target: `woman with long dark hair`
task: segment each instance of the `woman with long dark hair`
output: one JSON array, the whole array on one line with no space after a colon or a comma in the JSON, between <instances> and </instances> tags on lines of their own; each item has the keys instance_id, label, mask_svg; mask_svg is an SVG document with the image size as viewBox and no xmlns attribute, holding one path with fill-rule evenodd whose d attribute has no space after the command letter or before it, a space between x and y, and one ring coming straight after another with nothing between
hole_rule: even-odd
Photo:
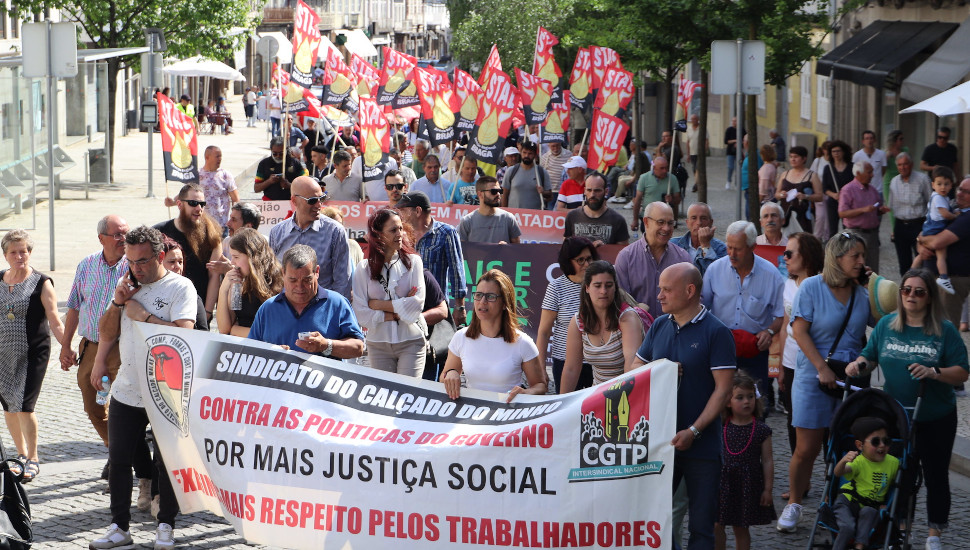
<instances>
[{"instance_id":1,"label":"woman with long dark hair","mask_svg":"<svg viewBox=\"0 0 970 550\"><path fill-rule=\"evenodd\" d=\"M852 170L852 151L850 146L843 141L832 141L829 146L829 155L830 161L822 178L822 186L825 197L825 201L830 232L833 236L839 229L838 205L841 188L852 181L854 177Z\"/></svg>"},{"instance_id":2,"label":"woman with long dark hair","mask_svg":"<svg viewBox=\"0 0 970 550\"><path fill-rule=\"evenodd\" d=\"M353 307L360 325L368 329L366 341L370 366L385 371L421 378L424 370L427 327L422 313L426 291L421 258L414 250L399 213L395 209L381 208L368 218L368 258L357 265L353 277Z\"/></svg>"},{"instance_id":3,"label":"woman with long dark hair","mask_svg":"<svg viewBox=\"0 0 970 550\"><path fill-rule=\"evenodd\" d=\"M243 228L236 231L229 241L230 261L233 266L224 278L219 291L219 303L223 305L216 310L219 330L222 334L229 334L242 337L247 337L256 313L262 303L281 292L283 282L281 267L266 239L255 230L250 228ZM234 311L230 306L230 291L233 284L241 284L242 308Z\"/></svg>"}]
</instances>

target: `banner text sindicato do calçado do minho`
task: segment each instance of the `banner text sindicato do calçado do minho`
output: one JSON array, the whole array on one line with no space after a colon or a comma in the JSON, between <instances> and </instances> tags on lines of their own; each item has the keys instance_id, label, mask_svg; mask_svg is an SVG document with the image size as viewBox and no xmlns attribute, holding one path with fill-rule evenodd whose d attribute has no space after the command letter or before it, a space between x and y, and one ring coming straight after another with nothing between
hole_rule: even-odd
<instances>
[{"instance_id":1,"label":"banner text sindicato do cal\u00e7ado do minho","mask_svg":"<svg viewBox=\"0 0 970 550\"><path fill-rule=\"evenodd\" d=\"M449 400L441 385L229 336L135 323L144 344L141 383L148 413L183 513L207 510L224 516L247 542L300 549L508 547L541 548L669 548L673 449L669 443L675 432L677 372L674 362L658 361L596 387L562 396L520 396L506 404L507 395L465 389L458 400Z\"/></svg>"}]
</instances>

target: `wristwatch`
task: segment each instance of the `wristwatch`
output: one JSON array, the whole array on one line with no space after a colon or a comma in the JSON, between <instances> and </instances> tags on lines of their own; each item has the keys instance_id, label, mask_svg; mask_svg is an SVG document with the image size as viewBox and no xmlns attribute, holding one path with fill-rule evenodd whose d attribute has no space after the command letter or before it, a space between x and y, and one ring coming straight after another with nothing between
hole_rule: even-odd
<instances>
[{"instance_id":1,"label":"wristwatch","mask_svg":"<svg viewBox=\"0 0 970 550\"><path fill-rule=\"evenodd\" d=\"M701 255L701 257L706 259L707 255L711 252L711 248L709 247L701 247L698 249Z\"/></svg>"},{"instance_id":2,"label":"wristwatch","mask_svg":"<svg viewBox=\"0 0 970 550\"><path fill-rule=\"evenodd\" d=\"M688 428L692 433L694 437L694 439L699 439L701 436L701 431L699 430L692 424Z\"/></svg>"},{"instance_id":3,"label":"wristwatch","mask_svg":"<svg viewBox=\"0 0 970 550\"><path fill-rule=\"evenodd\" d=\"M328 339L328 344L326 348L322 351L322 355L327 357L331 356L333 349L333 341L332 339Z\"/></svg>"},{"instance_id":4,"label":"wristwatch","mask_svg":"<svg viewBox=\"0 0 970 550\"><path fill-rule=\"evenodd\" d=\"M772 336L773 336L777 333L775 331L770 328L766 328L768 329L764 329Z\"/></svg>"}]
</instances>

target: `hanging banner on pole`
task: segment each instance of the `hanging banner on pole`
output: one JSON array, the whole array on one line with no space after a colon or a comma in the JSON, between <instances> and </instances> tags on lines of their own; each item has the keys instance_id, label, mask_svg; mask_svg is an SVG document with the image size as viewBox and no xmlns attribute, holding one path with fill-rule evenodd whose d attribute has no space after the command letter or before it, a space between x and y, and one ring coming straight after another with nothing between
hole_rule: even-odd
<instances>
[{"instance_id":1,"label":"hanging banner on pole","mask_svg":"<svg viewBox=\"0 0 970 550\"><path fill-rule=\"evenodd\" d=\"M352 97L356 83L356 77L347 66L338 52L331 48L328 52L323 81L323 88L321 103L325 105L334 105L348 112L357 112L357 98Z\"/></svg>"},{"instance_id":2,"label":"hanging banner on pole","mask_svg":"<svg viewBox=\"0 0 970 550\"><path fill-rule=\"evenodd\" d=\"M186 183L199 181L198 166L198 147L197 136L192 119L177 109L169 97L161 93L156 93L156 100L158 105L160 133L162 139L163 159L166 180Z\"/></svg>"},{"instance_id":3,"label":"hanging banner on pole","mask_svg":"<svg viewBox=\"0 0 970 550\"><path fill-rule=\"evenodd\" d=\"M460 104L459 116L455 126L458 131L472 131L475 125L477 119L481 97L483 92L479 84L472 78L470 74L456 67L455 71L454 84L455 92Z\"/></svg>"},{"instance_id":4,"label":"hanging banner on pole","mask_svg":"<svg viewBox=\"0 0 970 550\"><path fill-rule=\"evenodd\" d=\"M618 118L596 110L593 117L588 160L589 169L605 174L609 168L615 164L629 127L625 122Z\"/></svg>"},{"instance_id":5,"label":"hanging banner on pole","mask_svg":"<svg viewBox=\"0 0 970 550\"><path fill-rule=\"evenodd\" d=\"M577 53L570 76L570 89L572 106L578 109L582 112L585 112L592 107L592 81L593 77L592 68L592 60L589 49L585 48L580 48Z\"/></svg>"},{"instance_id":6,"label":"hanging banner on pole","mask_svg":"<svg viewBox=\"0 0 970 550\"><path fill-rule=\"evenodd\" d=\"M437 69L417 67L415 73L418 93L421 101L421 117L428 135L429 140L433 146L446 145L456 137L455 125L457 112L461 109L457 97L454 93L452 84L449 80L447 74Z\"/></svg>"},{"instance_id":7,"label":"hanging banner on pole","mask_svg":"<svg viewBox=\"0 0 970 550\"><path fill-rule=\"evenodd\" d=\"M360 98L360 109L358 113L361 135L363 162L365 166L372 167L381 162L386 162L390 146L390 136L389 125L382 109L373 98Z\"/></svg>"},{"instance_id":8,"label":"hanging banner on pole","mask_svg":"<svg viewBox=\"0 0 970 550\"><path fill-rule=\"evenodd\" d=\"M667 360L657 361L597 386L562 396L519 396L506 404L507 394L463 389L460 399L450 400L439 383L378 371L234 337L136 322L139 363L125 367L136 369L147 412L183 514L206 510L223 516L247 542L297 549L329 550L390 547L405 549L492 547L568 548L669 548L674 450L669 443L675 434L677 365Z\"/></svg>"},{"instance_id":9,"label":"hanging banner on pole","mask_svg":"<svg viewBox=\"0 0 970 550\"><path fill-rule=\"evenodd\" d=\"M634 86L632 73L619 68L612 67L607 69L593 107L604 113L619 118L623 118L634 95Z\"/></svg>"},{"instance_id":10,"label":"hanging banner on pole","mask_svg":"<svg viewBox=\"0 0 970 550\"><path fill-rule=\"evenodd\" d=\"M357 88L357 93L359 97L376 97L378 86L379 86L380 74L376 68L363 58L354 53L351 58L350 72L356 76L358 81Z\"/></svg>"},{"instance_id":11,"label":"hanging banner on pole","mask_svg":"<svg viewBox=\"0 0 970 550\"><path fill-rule=\"evenodd\" d=\"M408 105L399 105L395 100L399 94L412 88L414 67L416 67L416 58L384 46L383 50L384 64L381 71L377 99L378 104L383 105L394 103L395 108L419 104L415 89L408 97L413 97L414 101Z\"/></svg>"},{"instance_id":12,"label":"hanging banner on pole","mask_svg":"<svg viewBox=\"0 0 970 550\"><path fill-rule=\"evenodd\" d=\"M550 103L550 109L543 126L543 131L541 134L541 143L551 143L558 142L564 144L568 144L568 133L570 120L571 94L569 90L562 90L562 99L560 103Z\"/></svg>"},{"instance_id":13,"label":"hanging banner on pole","mask_svg":"<svg viewBox=\"0 0 970 550\"><path fill-rule=\"evenodd\" d=\"M501 60L497 45L493 44L488 57L482 70L479 76L478 83L483 90L486 89L493 73L503 71Z\"/></svg>"},{"instance_id":14,"label":"hanging banner on pole","mask_svg":"<svg viewBox=\"0 0 970 550\"><path fill-rule=\"evenodd\" d=\"M504 148L504 141L508 134L516 104L516 94L508 75L500 71L491 72L490 82L482 95L475 127L472 132L469 146L465 153L471 158L491 164L496 164L500 161Z\"/></svg>"},{"instance_id":15,"label":"hanging banner on pole","mask_svg":"<svg viewBox=\"0 0 970 550\"><path fill-rule=\"evenodd\" d=\"M318 57L318 52L322 39L318 28L319 22L319 15L302 0L299 0L294 11L293 44L293 62L290 75L290 80L305 88L310 88L313 81L313 70Z\"/></svg>"},{"instance_id":16,"label":"hanging banner on pole","mask_svg":"<svg viewBox=\"0 0 970 550\"><path fill-rule=\"evenodd\" d=\"M525 72L516 67L515 69L516 81L518 85L519 95L522 105L524 120L526 125L541 124L545 121L553 91L553 84L549 81Z\"/></svg>"},{"instance_id":17,"label":"hanging banner on pole","mask_svg":"<svg viewBox=\"0 0 970 550\"><path fill-rule=\"evenodd\" d=\"M532 74L540 78L551 82L553 87L551 98L552 103L557 103L561 101L561 92L560 83L562 75L562 71L556 62L552 48L559 43L559 39L549 31L540 26L538 29L537 36Z\"/></svg>"}]
</instances>

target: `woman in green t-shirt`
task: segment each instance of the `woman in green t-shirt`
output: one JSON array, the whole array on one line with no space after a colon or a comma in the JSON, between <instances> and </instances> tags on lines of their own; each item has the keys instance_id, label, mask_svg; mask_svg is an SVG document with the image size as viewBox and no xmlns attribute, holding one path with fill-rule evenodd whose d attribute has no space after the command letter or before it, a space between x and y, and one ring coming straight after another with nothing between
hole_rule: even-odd
<instances>
[{"instance_id":1,"label":"woman in green t-shirt","mask_svg":"<svg viewBox=\"0 0 970 550\"><path fill-rule=\"evenodd\" d=\"M925 381L926 388L914 426L914 464L921 466L927 489L927 512L929 532L926 549L941 548L940 535L947 524L951 501L948 475L950 458L956 433L957 417L954 387L966 381L970 370L966 347L955 326L944 318L935 276L924 269L909 270L903 277L898 296L899 307L896 313L885 316L877 324L859 358L846 367L847 376L855 376L881 365L885 380L884 390L906 407L915 406L920 384Z\"/></svg>"}]
</instances>

